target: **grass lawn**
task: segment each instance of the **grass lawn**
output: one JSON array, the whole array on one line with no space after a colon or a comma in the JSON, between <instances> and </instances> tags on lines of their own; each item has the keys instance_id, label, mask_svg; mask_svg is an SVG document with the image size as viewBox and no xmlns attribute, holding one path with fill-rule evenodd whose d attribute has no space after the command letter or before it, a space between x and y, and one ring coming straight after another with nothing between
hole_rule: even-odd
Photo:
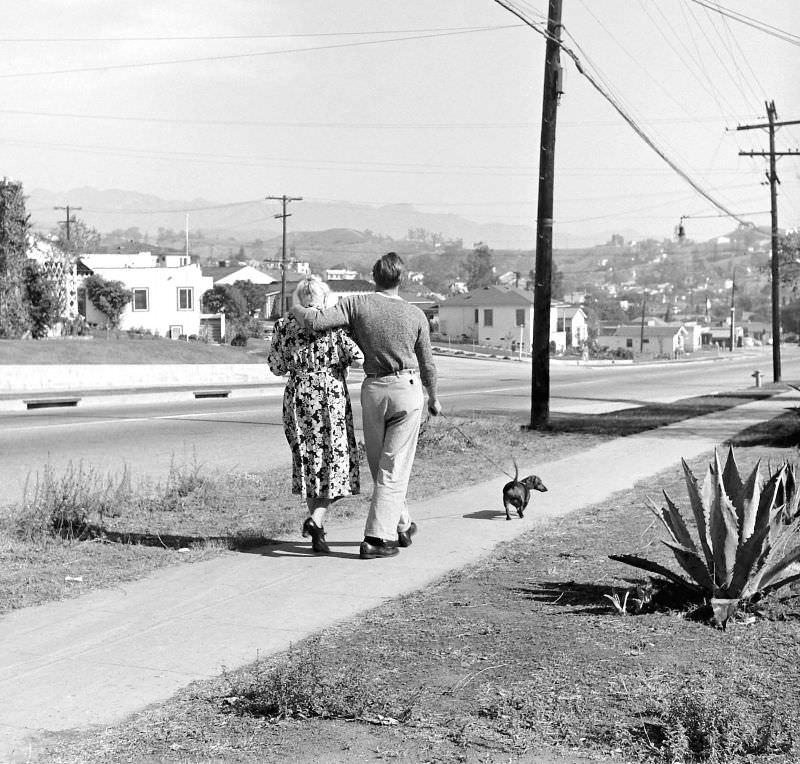
<instances>
[{"instance_id":1,"label":"grass lawn","mask_svg":"<svg viewBox=\"0 0 800 764\"><path fill-rule=\"evenodd\" d=\"M0 339L0 365L59 364L91 365L98 364L203 364L262 363L266 361L266 340L250 339L246 347L240 347L174 340L153 337L131 338L127 333L112 331L107 339L104 332L90 339L76 338L60 338L44 340L14 340Z\"/></svg>"},{"instance_id":2,"label":"grass lawn","mask_svg":"<svg viewBox=\"0 0 800 764\"><path fill-rule=\"evenodd\" d=\"M389 760L412 762L518 762L556 764L590 761L645 762L796 763L800 758L796 718L800 697L800 584L774 595L758 618L737 620L723 633L687 609L666 604L644 615L619 615L605 596L647 576L607 558L611 553L638 553L675 567L645 502L663 489L680 504L687 505L679 464L672 469L605 502L559 519L534 524L525 536L421 592L394 601L295 646L292 651L185 688L167 703L148 708L117 727L55 735L41 762L351 762ZM0 608L19 607L109 584L118 569L131 578L152 567L198 557L261 538L297 536L304 508L288 493L289 475L205 476L190 465L176 466L168 484L129 490L123 478L104 485L113 502L98 501L80 529L101 524L111 535L139 537L149 545L110 544L107 536L79 542L41 533L41 516L30 508L8 510L0 534ZM482 453L503 464L512 450L525 464L550 461L616 436L743 402L740 397L712 397L596 417L555 417L550 432L524 433L499 416L455 420L464 435L433 419L423 433L411 490L411 500L470 481ZM791 412L773 422L741 433L735 440L740 466L794 460L800 436L800 418ZM216 501L230 486L224 480L236 480L237 506L224 518ZM363 516L368 487L364 496L339 504L331 519L345 511ZM103 485L102 478L71 475L66 483ZM18 561L9 567L5 543L17 545ZM149 546L158 537L191 550L178 553L168 543ZM117 561L103 568L106 553ZM700 473L707 459L691 465Z\"/></svg>"}]
</instances>

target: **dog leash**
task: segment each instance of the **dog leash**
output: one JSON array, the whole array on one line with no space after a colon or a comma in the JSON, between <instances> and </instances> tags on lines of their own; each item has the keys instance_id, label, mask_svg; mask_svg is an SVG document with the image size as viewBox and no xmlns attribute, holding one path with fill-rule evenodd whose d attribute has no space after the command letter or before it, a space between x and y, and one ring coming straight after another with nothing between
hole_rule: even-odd
<instances>
[{"instance_id":1,"label":"dog leash","mask_svg":"<svg viewBox=\"0 0 800 764\"><path fill-rule=\"evenodd\" d=\"M451 422L451 420L441 412L437 415L448 421L448 430L456 430L465 440L467 444L475 446L484 458L497 468L508 477L513 479L513 477L499 464L486 453L485 449L482 449L474 440L464 433L462 429L456 424ZM430 414L427 418L430 419Z\"/></svg>"}]
</instances>

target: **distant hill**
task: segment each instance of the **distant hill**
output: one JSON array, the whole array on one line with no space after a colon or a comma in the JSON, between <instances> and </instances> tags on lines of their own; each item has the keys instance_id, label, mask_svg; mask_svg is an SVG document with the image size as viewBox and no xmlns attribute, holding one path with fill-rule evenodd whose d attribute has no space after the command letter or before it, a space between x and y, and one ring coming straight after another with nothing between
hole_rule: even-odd
<instances>
[{"instance_id":1,"label":"distant hill","mask_svg":"<svg viewBox=\"0 0 800 764\"><path fill-rule=\"evenodd\" d=\"M204 199L166 200L154 195L116 189L102 190L85 187L55 192L38 188L28 192L27 209L37 230L51 230L66 213L53 207L69 204L83 221L102 233L135 228L153 239L161 228L184 232L187 213L189 229L220 239L251 240L255 238L267 240L280 235L280 227L273 216L279 209L277 203L255 200L241 203L225 204ZM449 239L462 239L468 249L479 240L494 248L511 249L529 249L535 245L535 229L531 226L496 223L478 223L456 215L423 212L407 204L376 206L348 203L292 202L288 229L296 231L317 231L340 230L367 231L397 240L405 238L409 230L421 228Z\"/></svg>"}]
</instances>

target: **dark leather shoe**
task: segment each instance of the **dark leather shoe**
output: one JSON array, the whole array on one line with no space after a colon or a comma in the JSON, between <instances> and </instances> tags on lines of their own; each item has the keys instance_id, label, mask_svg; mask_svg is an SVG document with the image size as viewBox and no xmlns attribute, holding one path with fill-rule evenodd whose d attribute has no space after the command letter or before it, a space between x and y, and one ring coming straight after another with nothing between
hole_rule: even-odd
<instances>
[{"instance_id":1,"label":"dark leather shoe","mask_svg":"<svg viewBox=\"0 0 800 764\"><path fill-rule=\"evenodd\" d=\"M391 541L385 541L372 537L366 537L360 546L360 559L370 559L396 556L399 552L399 548L397 542Z\"/></svg>"},{"instance_id":2,"label":"dark leather shoe","mask_svg":"<svg viewBox=\"0 0 800 764\"><path fill-rule=\"evenodd\" d=\"M303 537L311 536L312 542L312 549L315 553L322 554L327 554L331 552L325 538L325 529L317 525L310 516L305 521L302 528L302 533Z\"/></svg>"},{"instance_id":3,"label":"dark leather shoe","mask_svg":"<svg viewBox=\"0 0 800 764\"><path fill-rule=\"evenodd\" d=\"M415 522L412 521L410 525L406 531L398 531L398 545L403 548L409 547L412 543L412 536L416 534L417 530L417 526Z\"/></svg>"}]
</instances>

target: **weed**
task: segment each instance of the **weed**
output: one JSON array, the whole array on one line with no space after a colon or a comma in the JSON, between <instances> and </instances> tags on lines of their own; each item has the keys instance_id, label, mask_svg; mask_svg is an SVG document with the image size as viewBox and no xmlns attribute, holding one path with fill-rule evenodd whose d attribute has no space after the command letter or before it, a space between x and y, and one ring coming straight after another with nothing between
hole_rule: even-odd
<instances>
[{"instance_id":1,"label":"weed","mask_svg":"<svg viewBox=\"0 0 800 764\"><path fill-rule=\"evenodd\" d=\"M673 690L665 699L660 713L662 738L660 748L661 760L667 764L682 764L686 762L703 762L709 764L724 764L741 755L761 755L792 752L794 743L792 732L788 725L770 709L760 714L747 707L745 699L731 688L714 690L692 685Z\"/></svg>"},{"instance_id":2,"label":"weed","mask_svg":"<svg viewBox=\"0 0 800 764\"><path fill-rule=\"evenodd\" d=\"M16 519L16 530L18 537L31 541L38 541L49 535L70 539L80 539L90 536L93 525L101 526L105 517L118 515L122 507L131 500L132 492L129 474L126 467L117 478L110 474L104 476L81 462L76 466L70 461L63 475L57 476L51 464L46 464L41 476L37 475L29 491L30 481L26 485L22 503Z\"/></svg>"},{"instance_id":3,"label":"weed","mask_svg":"<svg viewBox=\"0 0 800 764\"><path fill-rule=\"evenodd\" d=\"M385 720L381 694L363 667L325 667L320 658L320 639L312 639L299 648L291 647L285 659L276 664L259 660L250 667L245 674L226 676L229 685L225 705L239 714L275 719L295 718L302 719L317 717L326 718L361 719L376 715Z\"/></svg>"}]
</instances>

